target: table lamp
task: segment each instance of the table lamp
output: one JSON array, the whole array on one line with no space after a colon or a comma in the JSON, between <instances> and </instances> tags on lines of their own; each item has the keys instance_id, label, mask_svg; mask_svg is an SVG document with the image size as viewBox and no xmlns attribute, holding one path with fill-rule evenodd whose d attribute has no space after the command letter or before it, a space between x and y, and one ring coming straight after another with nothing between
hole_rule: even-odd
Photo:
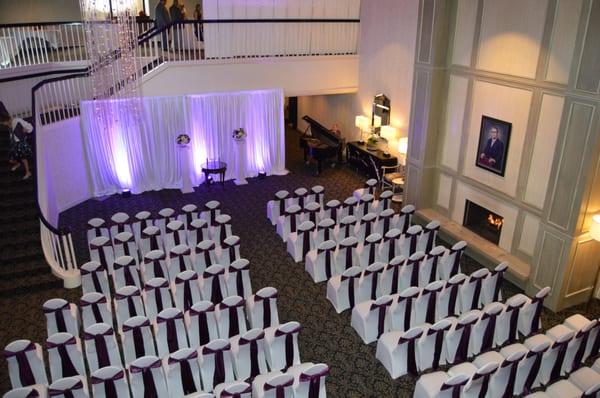
<instances>
[{"instance_id":1,"label":"table lamp","mask_svg":"<svg viewBox=\"0 0 600 398\"><path fill-rule=\"evenodd\" d=\"M380 134L381 137L386 140L386 153L389 154L389 143L396 139L397 131L397 129L391 126L387 125L381 127Z\"/></svg>"},{"instance_id":2,"label":"table lamp","mask_svg":"<svg viewBox=\"0 0 600 398\"><path fill-rule=\"evenodd\" d=\"M399 163L403 165L404 166L406 165L406 161L408 146L408 137L401 137L399 141L398 147L398 151L400 154L399 159Z\"/></svg>"},{"instance_id":3,"label":"table lamp","mask_svg":"<svg viewBox=\"0 0 600 398\"><path fill-rule=\"evenodd\" d=\"M360 129L361 137L361 142L362 140L364 143L363 132L369 130L370 125L369 120L366 116L362 115L357 115L355 118L355 126L359 128Z\"/></svg>"}]
</instances>

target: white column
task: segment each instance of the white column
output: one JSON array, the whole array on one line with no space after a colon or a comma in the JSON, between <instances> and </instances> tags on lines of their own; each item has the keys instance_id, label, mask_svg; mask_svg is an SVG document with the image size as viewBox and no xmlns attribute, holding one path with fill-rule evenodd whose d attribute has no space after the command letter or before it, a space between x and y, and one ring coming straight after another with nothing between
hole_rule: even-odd
<instances>
[{"instance_id":1,"label":"white column","mask_svg":"<svg viewBox=\"0 0 600 398\"><path fill-rule=\"evenodd\" d=\"M246 178L246 140L242 138L243 139L234 139L237 148L236 165L236 178L233 182L237 185L242 185L247 184Z\"/></svg>"},{"instance_id":2,"label":"white column","mask_svg":"<svg viewBox=\"0 0 600 398\"><path fill-rule=\"evenodd\" d=\"M189 193L194 192L191 177L191 170L192 170L190 162L191 162L191 146L188 144L183 145L178 145L180 152L180 167L182 175L182 182L181 193Z\"/></svg>"}]
</instances>

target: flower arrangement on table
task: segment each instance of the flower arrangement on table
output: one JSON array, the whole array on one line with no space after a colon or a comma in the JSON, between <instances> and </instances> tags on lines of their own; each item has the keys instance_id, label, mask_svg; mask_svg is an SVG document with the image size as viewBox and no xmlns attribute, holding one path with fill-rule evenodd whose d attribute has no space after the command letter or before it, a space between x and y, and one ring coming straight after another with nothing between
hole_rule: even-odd
<instances>
[{"instance_id":1,"label":"flower arrangement on table","mask_svg":"<svg viewBox=\"0 0 600 398\"><path fill-rule=\"evenodd\" d=\"M243 128L239 128L235 130L234 129L232 136L232 138L239 141L240 140L244 139L247 135L247 134Z\"/></svg>"},{"instance_id":2,"label":"flower arrangement on table","mask_svg":"<svg viewBox=\"0 0 600 398\"><path fill-rule=\"evenodd\" d=\"M191 140L188 134L181 134L177 136L176 140L177 144L181 145L185 145L189 144Z\"/></svg>"},{"instance_id":3,"label":"flower arrangement on table","mask_svg":"<svg viewBox=\"0 0 600 398\"><path fill-rule=\"evenodd\" d=\"M377 134L372 133L368 138L367 141L367 145L368 149L376 149L378 143L380 138Z\"/></svg>"}]
</instances>

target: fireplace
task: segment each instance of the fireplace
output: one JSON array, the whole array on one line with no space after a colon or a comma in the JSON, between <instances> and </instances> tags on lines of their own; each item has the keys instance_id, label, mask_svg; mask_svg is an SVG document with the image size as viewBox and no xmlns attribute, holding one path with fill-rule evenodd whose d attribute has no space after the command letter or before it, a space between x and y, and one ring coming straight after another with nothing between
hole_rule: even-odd
<instances>
[{"instance_id":1,"label":"fireplace","mask_svg":"<svg viewBox=\"0 0 600 398\"><path fill-rule=\"evenodd\" d=\"M463 221L463 225L470 230L487 240L497 245L499 244L503 221L503 217L473 202L466 200L464 217Z\"/></svg>"}]
</instances>

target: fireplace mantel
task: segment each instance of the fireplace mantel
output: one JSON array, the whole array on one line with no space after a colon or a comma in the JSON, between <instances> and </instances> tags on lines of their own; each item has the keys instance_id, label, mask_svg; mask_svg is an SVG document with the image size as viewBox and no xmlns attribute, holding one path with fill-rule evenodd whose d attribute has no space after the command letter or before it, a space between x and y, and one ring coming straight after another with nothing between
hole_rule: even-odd
<instances>
[{"instance_id":1,"label":"fireplace mantel","mask_svg":"<svg viewBox=\"0 0 600 398\"><path fill-rule=\"evenodd\" d=\"M432 220L436 220L440 222L440 230L443 238L449 238L451 244L455 241L463 240L468 243L467 250L467 254L488 267L492 268L501 262L505 261L509 263L507 279L514 283L521 288L525 288L526 283L530 275L530 265L526 262L509 253L498 246L490 242L456 222L438 212L433 209L416 210L416 218L428 222Z\"/></svg>"}]
</instances>

